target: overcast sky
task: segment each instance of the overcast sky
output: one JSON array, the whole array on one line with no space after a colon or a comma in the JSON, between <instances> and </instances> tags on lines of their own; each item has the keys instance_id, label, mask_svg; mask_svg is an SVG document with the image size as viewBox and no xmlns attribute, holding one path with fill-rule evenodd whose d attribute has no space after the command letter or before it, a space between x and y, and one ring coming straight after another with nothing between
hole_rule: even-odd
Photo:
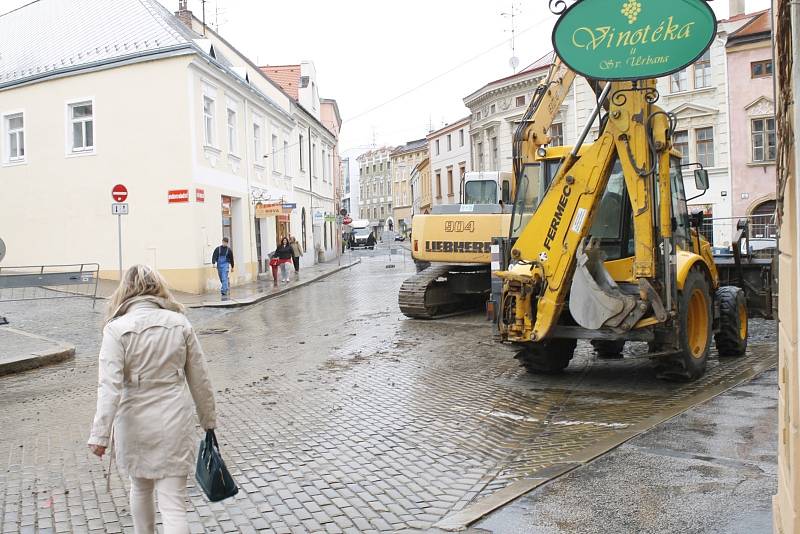
<instances>
[{"instance_id":1,"label":"overcast sky","mask_svg":"<svg viewBox=\"0 0 800 534\"><path fill-rule=\"evenodd\" d=\"M512 0L406 0L399 2L356 0L327 1L319 0L206 0L206 22L213 27L219 22L219 31L226 39L260 65L290 64L309 59L316 65L320 97L336 99L344 121L339 148L344 155L361 153L374 142L378 145L395 145L426 136L430 124L436 128L468 115L462 98L490 81L513 73L509 63L511 56L511 19L505 14L512 11ZM516 52L521 68L550 51L550 34L556 17L549 12L547 0L516 0ZM728 1L715 0L710 2L719 19L728 17ZM770 7L770 0L746 0L748 12ZM25 4L30 0L0 0L0 12ZM200 19L202 0L189 0L189 7ZM178 0L160 0L171 12L177 9Z\"/></svg>"}]
</instances>

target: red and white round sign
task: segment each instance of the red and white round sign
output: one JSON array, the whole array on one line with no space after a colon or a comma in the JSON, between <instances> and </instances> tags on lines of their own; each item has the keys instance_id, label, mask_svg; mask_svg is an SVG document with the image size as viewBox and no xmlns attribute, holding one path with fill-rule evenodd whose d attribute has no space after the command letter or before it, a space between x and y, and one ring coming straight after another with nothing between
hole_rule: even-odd
<instances>
[{"instance_id":1,"label":"red and white round sign","mask_svg":"<svg viewBox=\"0 0 800 534\"><path fill-rule=\"evenodd\" d=\"M343 224L348 225L352 223L352 218L348 216L345 216L342 221Z\"/></svg>"},{"instance_id":2,"label":"red and white round sign","mask_svg":"<svg viewBox=\"0 0 800 534\"><path fill-rule=\"evenodd\" d=\"M127 198L128 194L128 190L123 184L118 184L113 187L112 192L112 197L115 202L124 202Z\"/></svg>"}]
</instances>

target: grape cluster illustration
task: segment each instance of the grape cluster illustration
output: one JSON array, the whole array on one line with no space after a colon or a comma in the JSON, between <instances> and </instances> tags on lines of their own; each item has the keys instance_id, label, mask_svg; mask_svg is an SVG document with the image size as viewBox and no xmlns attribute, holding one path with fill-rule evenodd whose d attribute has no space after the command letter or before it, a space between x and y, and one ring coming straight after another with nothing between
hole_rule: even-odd
<instances>
[{"instance_id":1,"label":"grape cluster illustration","mask_svg":"<svg viewBox=\"0 0 800 534\"><path fill-rule=\"evenodd\" d=\"M627 0L623 6L621 12L624 16L628 18L629 25L637 21L638 15L641 11L641 3L635 0Z\"/></svg>"}]
</instances>

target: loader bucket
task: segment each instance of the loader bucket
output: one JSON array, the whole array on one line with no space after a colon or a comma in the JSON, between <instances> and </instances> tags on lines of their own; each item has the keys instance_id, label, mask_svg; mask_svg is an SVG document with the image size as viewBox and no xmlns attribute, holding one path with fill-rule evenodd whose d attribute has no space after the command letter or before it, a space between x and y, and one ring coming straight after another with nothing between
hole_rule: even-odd
<instances>
[{"instance_id":1,"label":"loader bucket","mask_svg":"<svg viewBox=\"0 0 800 534\"><path fill-rule=\"evenodd\" d=\"M605 326L617 328L636 306L636 301L634 297L623 294L604 266L605 254L602 250L593 246L585 247L585 239L580 245L576 253L576 268L571 287L569 299L569 309L576 322L582 327L595 330Z\"/></svg>"}]
</instances>

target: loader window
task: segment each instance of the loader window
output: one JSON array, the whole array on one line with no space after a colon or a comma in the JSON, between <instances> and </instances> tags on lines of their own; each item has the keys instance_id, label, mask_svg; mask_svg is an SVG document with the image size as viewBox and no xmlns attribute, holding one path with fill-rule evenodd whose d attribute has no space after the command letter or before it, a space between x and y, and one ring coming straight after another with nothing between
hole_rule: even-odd
<instances>
[{"instance_id":1,"label":"loader window","mask_svg":"<svg viewBox=\"0 0 800 534\"><path fill-rule=\"evenodd\" d=\"M594 238L619 240L621 236L622 224L622 218L624 205L625 181L621 165L618 159L614 163L611 174L609 178L606 190L601 200L598 211L590 231L590 235Z\"/></svg>"},{"instance_id":2,"label":"loader window","mask_svg":"<svg viewBox=\"0 0 800 534\"><path fill-rule=\"evenodd\" d=\"M690 224L686 200L683 178L680 163L680 159L676 157L670 157L670 177L672 192L672 212L677 224L674 233L676 246L680 247L684 250L687 250L689 246Z\"/></svg>"},{"instance_id":3,"label":"loader window","mask_svg":"<svg viewBox=\"0 0 800 534\"><path fill-rule=\"evenodd\" d=\"M607 260L613 260L634 255L633 228L633 213L627 192L623 171L619 159L615 159L604 194L601 199L589 234L593 238L598 239L600 247L606 254Z\"/></svg>"},{"instance_id":4,"label":"loader window","mask_svg":"<svg viewBox=\"0 0 800 534\"><path fill-rule=\"evenodd\" d=\"M541 163L525 163L521 177L518 181L514 201L514 209L512 220L511 237L518 237L523 231L541 202L558 171L562 161L558 160L545 160Z\"/></svg>"}]
</instances>

